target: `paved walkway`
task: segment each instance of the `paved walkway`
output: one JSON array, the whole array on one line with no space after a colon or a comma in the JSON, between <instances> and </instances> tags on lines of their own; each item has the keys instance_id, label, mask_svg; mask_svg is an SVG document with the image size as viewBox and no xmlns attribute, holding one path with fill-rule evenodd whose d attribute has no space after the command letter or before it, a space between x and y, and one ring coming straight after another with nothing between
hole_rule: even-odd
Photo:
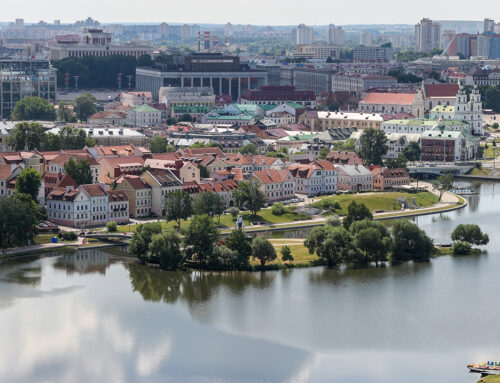
<instances>
[{"instance_id":1,"label":"paved walkway","mask_svg":"<svg viewBox=\"0 0 500 383\"><path fill-rule=\"evenodd\" d=\"M63 242L53 243L39 244L6 249L0 253L0 260L4 256L14 255L19 254L34 252L41 250L46 250L55 249L68 246L77 246L82 245L83 238L78 238L78 240L74 242Z\"/></svg>"}]
</instances>

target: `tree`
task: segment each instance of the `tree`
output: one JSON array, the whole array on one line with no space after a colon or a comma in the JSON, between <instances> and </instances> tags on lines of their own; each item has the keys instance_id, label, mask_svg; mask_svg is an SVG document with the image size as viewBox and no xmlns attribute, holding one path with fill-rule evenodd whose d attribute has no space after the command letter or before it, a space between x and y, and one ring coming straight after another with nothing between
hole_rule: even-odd
<instances>
[{"instance_id":1,"label":"tree","mask_svg":"<svg viewBox=\"0 0 500 383\"><path fill-rule=\"evenodd\" d=\"M329 154L330 150L330 148L325 146L326 147L321 148L319 152L318 158L321 159L325 159L328 154Z\"/></svg>"},{"instance_id":2,"label":"tree","mask_svg":"<svg viewBox=\"0 0 500 383\"><path fill-rule=\"evenodd\" d=\"M405 154L399 153L397 158L389 159L386 164L387 168L392 169L407 169L407 165L408 159L403 155Z\"/></svg>"},{"instance_id":3,"label":"tree","mask_svg":"<svg viewBox=\"0 0 500 383\"><path fill-rule=\"evenodd\" d=\"M42 143L45 138L45 130L42 125L38 123L33 123L23 122L15 125L15 127L10 131L7 139L7 143L13 150L18 151L29 150L27 151L40 150Z\"/></svg>"},{"instance_id":4,"label":"tree","mask_svg":"<svg viewBox=\"0 0 500 383\"><path fill-rule=\"evenodd\" d=\"M485 245L489 243L489 238L488 234L482 232L480 228L477 224L459 224L454 230L451 235L451 239L454 241L459 241L466 242L470 244L478 246Z\"/></svg>"},{"instance_id":5,"label":"tree","mask_svg":"<svg viewBox=\"0 0 500 383\"><path fill-rule=\"evenodd\" d=\"M56 116L54 106L50 104L48 100L40 97L26 97L17 102L12 112L12 119L16 121L36 120L49 121L54 121Z\"/></svg>"},{"instance_id":6,"label":"tree","mask_svg":"<svg viewBox=\"0 0 500 383\"><path fill-rule=\"evenodd\" d=\"M226 200L219 194L215 192L203 192L198 194L194 197L193 204L193 210L198 214L206 214L212 217L218 215L220 223L220 217L224 212L227 206Z\"/></svg>"},{"instance_id":7,"label":"tree","mask_svg":"<svg viewBox=\"0 0 500 383\"><path fill-rule=\"evenodd\" d=\"M454 255L468 255L471 253L472 249L470 243L462 241L458 241L453 244L452 250Z\"/></svg>"},{"instance_id":8,"label":"tree","mask_svg":"<svg viewBox=\"0 0 500 383\"><path fill-rule=\"evenodd\" d=\"M54 133L49 132L44 135L44 136L41 143L41 150L44 151L59 151L61 148L61 142L60 137L58 134L54 134Z\"/></svg>"},{"instance_id":9,"label":"tree","mask_svg":"<svg viewBox=\"0 0 500 383\"><path fill-rule=\"evenodd\" d=\"M351 138L347 139L349 140L343 141L337 141L333 143L333 146L334 150L347 151L351 151L352 153L355 149L355 146L356 140Z\"/></svg>"},{"instance_id":10,"label":"tree","mask_svg":"<svg viewBox=\"0 0 500 383\"><path fill-rule=\"evenodd\" d=\"M33 234L36 229L36 219L26 204L15 198L12 197L0 199L0 248L5 248L27 244L28 240L33 239Z\"/></svg>"},{"instance_id":11,"label":"tree","mask_svg":"<svg viewBox=\"0 0 500 383\"><path fill-rule=\"evenodd\" d=\"M76 161L73 157L70 157L64 165L64 171L72 177L78 185L88 184L92 183L93 178L89 162L86 158L80 158Z\"/></svg>"},{"instance_id":12,"label":"tree","mask_svg":"<svg viewBox=\"0 0 500 383\"><path fill-rule=\"evenodd\" d=\"M76 122L76 117L74 113L72 105L66 102L60 102L58 105L57 114L56 112L58 121L64 121L69 123L73 123Z\"/></svg>"},{"instance_id":13,"label":"tree","mask_svg":"<svg viewBox=\"0 0 500 383\"><path fill-rule=\"evenodd\" d=\"M417 225L407 220L402 219L394 221L392 228L392 234L394 243L391 257L391 261L402 262L411 260L416 261L424 261L428 260L435 250L433 242L424 231L420 229Z\"/></svg>"},{"instance_id":14,"label":"tree","mask_svg":"<svg viewBox=\"0 0 500 383\"><path fill-rule=\"evenodd\" d=\"M231 215L233 223L234 221L235 223L237 219L239 214L239 209L235 207L231 207L229 210L230 215Z\"/></svg>"},{"instance_id":15,"label":"tree","mask_svg":"<svg viewBox=\"0 0 500 383\"><path fill-rule=\"evenodd\" d=\"M138 58L136 66L137 65L139 67L149 67L153 65L154 63L150 55L146 54L143 55Z\"/></svg>"},{"instance_id":16,"label":"tree","mask_svg":"<svg viewBox=\"0 0 500 383\"><path fill-rule=\"evenodd\" d=\"M250 182L248 181L244 181L239 183L238 187L233 193L233 197L239 209L246 207L251 211L254 216L257 215L257 212L264 207L267 199L265 194L259 189L259 184L255 181Z\"/></svg>"},{"instance_id":17,"label":"tree","mask_svg":"<svg viewBox=\"0 0 500 383\"><path fill-rule=\"evenodd\" d=\"M149 246L152 240L152 238L155 234L159 234L162 231L160 222L155 222L153 223L148 223L140 225L137 228L131 239L128 250L130 254L131 253L135 255L140 259L146 259L148 254Z\"/></svg>"},{"instance_id":18,"label":"tree","mask_svg":"<svg viewBox=\"0 0 500 383\"><path fill-rule=\"evenodd\" d=\"M257 146L253 143L249 143L245 145L244 144L241 148L240 146L239 153L240 153L244 155L256 155L257 153Z\"/></svg>"},{"instance_id":19,"label":"tree","mask_svg":"<svg viewBox=\"0 0 500 383\"><path fill-rule=\"evenodd\" d=\"M180 267L184 260L181 250L181 238L174 231L170 230L170 231L160 233L153 236L150 244L149 245L149 250L148 257L152 260L158 262L161 268L167 270L174 270Z\"/></svg>"},{"instance_id":20,"label":"tree","mask_svg":"<svg viewBox=\"0 0 500 383\"><path fill-rule=\"evenodd\" d=\"M292 262L294 259L291 253L291 250L289 246L286 245L282 247L280 251L282 257L282 261L285 262L290 261L288 262Z\"/></svg>"},{"instance_id":21,"label":"tree","mask_svg":"<svg viewBox=\"0 0 500 383\"><path fill-rule=\"evenodd\" d=\"M354 244L353 238L349 232L341 227L323 226L319 226L314 228L309 234L304 243L305 247L308 248L310 254L316 253L318 257L325 261L330 268L337 266L343 263L350 263L356 256L357 250Z\"/></svg>"},{"instance_id":22,"label":"tree","mask_svg":"<svg viewBox=\"0 0 500 383\"><path fill-rule=\"evenodd\" d=\"M357 203L353 200L348 207L348 215L344 218L343 223L344 228L349 229L352 223L356 221L360 221L366 219L372 220L373 216L367 207L362 203Z\"/></svg>"},{"instance_id":23,"label":"tree","mask_svg":"<svg viewBox=\"0 0 500 383\"><path fill-rule=\"evenodd\" d=\"M186 114L182 114L178 119L178 122L193 122L193 118L190 114L184 113Z\"/></svg>"},{"instance_id":24,"label":"tree","mask_svg":"<svg viewBox=\"0 0 500 383\"><path fill-rule=\"evenodd\" d=\"M330 215L325 219L325 225L327 226L338 227L342 224L340 219L338 215L334 214Z\"/></svg>"},{"instance_id":25,"label":"tree","mask_svg":"<svg viewBox=\"0 0 500 383\"><path fill-rule=\"evenodd\" d=\"M168 142L167 138L159 136L156 136L150 141L149 146L152 153L164 153L171 152L175 151L175 147L172 146L168 144Z\"/></svg>"},{"instance_id":26,"label":"tree","mask_svg":"<svg viewBox=\"0 0 500 383\"><path fill-rule=\"evenodd\" d=\"M61 149L68 150L78 150L82 149L85 145L87 136L84 130L71 126L64 126L59 133L61 144Z\"/></svg>"},{"instance_id":27,"label":"tree","mask_svg":"<svg viewBox=\"0 0 500 383\"><path fill-rule=\"evenodd\" d=\"M275 260L277 257L275 249L269 240L264 237L256 237L252 243L252 254L253 258L260 260L261 266L265 266L266 263L270 261Z\"/></svg>"},{"instance_id":28,"label":"tree","mask_svg":"<svg viewBox=\"0 0 500 383\"><path fill-rule=\"evenodd\" d=\"M176 190L168 193L165 198L165 217L168 222L172 220L176 222L179 228L181 227L181 220L186 220L193 214L192 201L191 196L186 191L182 190Z\"/></svg>"},{"instance_id":29,"label":"tree","mask_svg":"<svg viewBox=\"0 0 500 383\"><path fill-rule=\"evenodd\" d=\"M421 157L421 150L420 145L416 142L410 142L402 151L403 155L407 158L407 160L411 162L415 161L419 161Z\"/></svg>"},{"instance_id":30,"label":"tree","mask_svg":"<svg viewBox=\"0 0 500 383\"><path fill-rule=\"evenodd\" d=\"M215 243L218 241L219 235L219 231L215 225L211 217L207 215L194 215L184 233L184 243L186 247L189 247L189 252L190 258L194 258L202 265L207 265L208 262L212 255Z\"/></svg>"},{"instance_id":31,"label":"tree","mask_svg":"<svg viewBox=\"0 0 500 383\"><path fill-rule=\"evenodd\" d=\"M113 233L117 232L117 222L115 221L110 221L106 223L106 228L109 233Z\"/></svg>"},{"instance_id":32,"label":"tree","mask_svg":"<svg viewBox=\"0 0 500 383\"><path fill-rule=\"evenodd\" d=\"M442 197L446 191L449 191L453 186L454 178L453 173L450 172L442 175L438 177L437 181L434 184L434 188L439 191L439 200L441 201Z\"/></svg>"},{"instance_id":33,"label":"tree","mask_svg":"<svg viewBox=\"0 0 500 383\"><path fill-rule=\"evenodd\" d=\"M375 262L376 264L387 261L388 254L392 247L392 238L386 226L380 222L376 222L372 220L367 219L360 221L354 221L350 228L350 231L353 236L357 246L364 255L363 262L366 264L370 262Z\"/></svg>"},{"instance_id":34,"label":"tree","mask_svg":"<svg viewBox=\"0 0 500 383\"><path fill-rule=\"evenodd\" d=\"M17 176L15 186L15 193L22 193L30 195L33 201L37 201L39 191L41 184L41 177L39 173L35 169L31 168L26 168Z\"/></svg>"},{"instance_id":35,"label":"tree","mask_svg":"<svg viewBox=\"0 0 500 383\"><path fill-rule=\"evenodd\" d=\"M95 97L89 93L84 94L75 98L75 111L78 118L81 122L86 122L88 118L97 112L95 105L96 101Z\"/></svg>"},{"instance_id":36,"label":"tree","mask_svg":"<svg viewBox=\"0 0 500 383\"><path fill-rule=\"evenodd\" d=\"M386 154L388 150L387 141L387 137L383 131L372 128L368 128L363 131L360 138L361 146L360 153L359 153L365 165L382 165L383 162L382 157Z\"/></svg>"},{"instance_id":37,"label":"tree","mask_svg":"<svg viewBox=\"0 0 500 383\"><path fill-rule=\"evenodd\" d=\"M228 237L225 244L228 248L236 252L238 261L237 268L241 269L247 267L249 262L249 259L252 254L252 247L244 231L240 229L233 230Z\"/></svg>"}]
</instances>

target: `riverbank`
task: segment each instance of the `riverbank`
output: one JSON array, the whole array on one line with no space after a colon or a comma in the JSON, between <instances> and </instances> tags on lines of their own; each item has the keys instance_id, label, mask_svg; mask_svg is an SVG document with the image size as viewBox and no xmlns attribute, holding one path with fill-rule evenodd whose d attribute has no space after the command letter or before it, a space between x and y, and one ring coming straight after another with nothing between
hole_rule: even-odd
<instances>
[{"instance_id":1,"label":"riverbank","mask_svg":"<svg viewBox=\"0 0 500 383\"><path fill-rule=\"evenodd\" d=\"M480 383L500 383L500 376L496 375L489 375L484 377L483 377L477 382Z\"/></svg>"}]
</instances>

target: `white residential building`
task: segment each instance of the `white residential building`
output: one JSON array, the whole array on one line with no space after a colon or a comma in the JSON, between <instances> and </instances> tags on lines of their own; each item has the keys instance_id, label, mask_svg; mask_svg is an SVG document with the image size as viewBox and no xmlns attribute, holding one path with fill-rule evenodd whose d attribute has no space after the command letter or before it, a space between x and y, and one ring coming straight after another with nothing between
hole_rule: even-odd
<instances>
[{"instance_id":1,"label":"white residential building","mask_svg":"<svg viewBox=\"0 0 500 383\"><path fill-rule=\"evenodd\" d=\"M161 111L148 105L141 105L133 108L128 111L127 116L127 125L137 127L153 127L162 124L162 115Z\"/></svg>"},{"instance_id":2,"label":"white residential building","mask_svg":"<svg viewBox=\"0 0 500 383\"><path fill-rule=\"evenodd\" d=\"M267 170L262 170L253 172L253 178L257 180L260 184L260 189L266 196L268 201L270 202L288 199L293 197L295 188L295 181L289 170L281 170L269 169Z\"/></svg>"},{"instance_id":3,"label":"white residential building","mask_svg":"<svg viewBox=\"0 0 500 383\"><path fill-rule=\"evenodd\" d=\"M290 165L288 168L295 180L295 193L300 194L304 194L308 196L312 196L324 194L332 194L336 192L338 187L338 176L336 168L331 162L324 160L318 160L307 164L300 164L298 163Z\"/></svg>"},{"instance_id":4,"label":"white residential building","mask_svg":"<svg viewBox=\"0 0 500 383\"><path fill-rule=\"evenodd\" d=\"M370 170L362 165L353 164L355 165L336 165L338 172L338 190L349 190L357 192L362 191L368 191L373 190L373 175Z\"/></svg>"}]
</instances>

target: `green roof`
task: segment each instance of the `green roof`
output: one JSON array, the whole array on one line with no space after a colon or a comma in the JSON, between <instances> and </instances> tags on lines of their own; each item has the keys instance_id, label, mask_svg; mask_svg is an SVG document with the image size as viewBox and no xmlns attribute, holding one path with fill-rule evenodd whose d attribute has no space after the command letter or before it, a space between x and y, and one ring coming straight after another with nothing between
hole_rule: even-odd
<instances>
[{"instance_id":1,"label":"green roof","mask_svg":"<svg viewBox=\"0 0 500 383\"><path fill-rule=\"evenodd\" d=\"M289 141L294 141L309 140L315 138L320 134L318 133L314 134L310 133L312 134L302 134L290 136L288 138Z\"/></svg>"},{"instance_id":2,"label":"green roof","mask_svg":"<svg viewBox=\"0 0 500 383\"><path fill-rule=\"evenodd\" d=\"M467 139L473 141L478 141L480 137L476 137L467 131L468 130L463 129L459 131L453 130L445 130L442 132L438 129L432 129L434 130L429 130L422 133L422 138L427 138L429 137L435 139L458 138L461 134Z\"/></svg>"},{"instance_id":3,"label":"green roof","mask_svg":"<svg viewBox=\"0 0 500 383\"><path fill-rule=\"evenodd\" d=\"M258 106L264 110L271 110L277 107L279 105L275 104L263 104L265 105L260 105Z\"/></svg>"},{"instance_id":4,"label":"green roof","mask_svg":"<svg viewBox=\"0 0 500 383\"><path fill-rule=\"evenodd\" d=\"M146 105L141 105L133 108L132 110L136 112L143 112L141 113L148 112L158 112L160 111L150 106Z\"/></svg>"},{"instance_id":5,"label":"green roof","mask_svg":"<svg viewBox=\"0 0 500 383\"><path fill-rule=\"evenodd\" d=\"M208 116L207 115L206 120L245 120L249 121L254 118L253 116L245 114L242 114L238 115L226 115Z\"/></svg>"},{"instance_id":6,"label":"green roof","mask_svg":"<svg viewBox=\"0 0 500 383\"><path fill-rule=\"evenodd\" d=\"M233 104L231 105L239 109L240 111L245 112L255 112L258 108L260 106L253 104Z\"/></svg>"},{"instance_id":7,"label":"green roof","mask_svg":"<svg viewBox=\"0 0 500 383\"><path fill-rule=\"evenodd\" d=\"M287 102L287 105L295 109L305 109L305 106L302 105L294 102Z\"/></svg>"},{"instance_id":8,"label":"green roof","mask_svg":"<svg viewBox=\"0 0 500 383\"><path fill-rule=\"evenodd\" d=\"M437 124L437 121L434 120L418 119L398 120L394 119L393 120L389 120L384 122L384 124L406 125L416 125L433 126Z\"/></svg>"}]
</instances>

